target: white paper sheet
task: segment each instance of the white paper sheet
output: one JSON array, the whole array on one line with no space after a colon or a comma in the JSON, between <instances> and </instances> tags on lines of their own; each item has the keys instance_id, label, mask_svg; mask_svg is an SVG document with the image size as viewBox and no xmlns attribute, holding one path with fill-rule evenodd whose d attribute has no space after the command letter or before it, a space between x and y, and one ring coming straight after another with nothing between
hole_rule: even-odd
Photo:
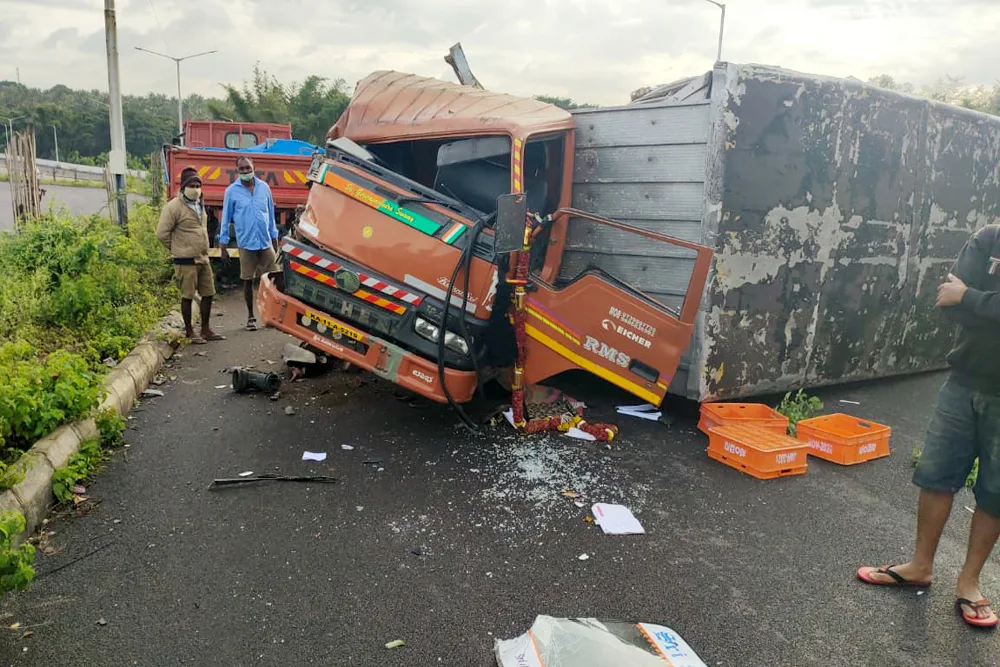
<instances>
[{"instance_id":1,"label":"white paper sheet","mask_svg":"<svg viewBox=\"0 0 1000 667\"><path fill-rule=\"evenodd\" d=\"M596 437L577 428L573 427L568 430L564 435L577 439L587 441L596 441Z\"/></svg>"},{"instance_id":2,"label":"white paper sheet","mask_svg":"<svg viewBox=\"0 0 1000 667\"><path fill-rule=\"evenodd\" d=\"M595 518L595 522L601 527L605 534L619 535L640 534L645 534L645 530L639 522L627 507L620 505L601 503L595 503L592 508L592 512Z\"/></svg>"},{"instance_id":3,"label":"white paper sheet","mask_svg":"<svg viewBox=\"0 0 1000 667\"><path fill-rule=\"evenodd\" d=\"M321 453L317 453L306 451L303 453L302 460L305 461L313 461L322 462L327 458L327 454L325 452Z\"/></svg>"},{"instance_id":4,"label":"white paper sheet","mask_svg":"<svg viewBox=\"0 0 1000 667\"><path fill-rule=\"evenodd\" d=\"M661 412L656 410L653 406L647 404L646 409L636 409L643 406L628 406L616 408L617 413L648 420L656 421L662 416ZM653 410L652 412L648 411L649 409Z\"/></svg>"}]
</instances>

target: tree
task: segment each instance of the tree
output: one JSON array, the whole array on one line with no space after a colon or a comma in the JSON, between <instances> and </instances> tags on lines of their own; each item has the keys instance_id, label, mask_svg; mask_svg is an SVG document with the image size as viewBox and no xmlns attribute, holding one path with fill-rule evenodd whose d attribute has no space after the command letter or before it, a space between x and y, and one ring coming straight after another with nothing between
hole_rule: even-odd
<instances>
[{"instance_id":1,"label":"tree","mask_svg":"<svg viewBox=\"0 0 1000 667\"><path fill-rule=\"evenodd\" d=\"M918 89L910 83L897 81L890 75L882 74L868 79L869 84L882 88L921 96L930 99L994 115L1000 116L1000 84L989 87L980 85L976 86L966 85L960 77L946 76L929 85L924 86Z\"/></svg>"},{"instance_id":2,"label":"tree","mask_svg":"<svg viewBox=\"0 0 1000 667\"><path fill-rule=\"evenodd\" d=\"M322 146L328 131L336 122L351 100L344 79L337 79L329 83L326 78L314 75L307 77L303 82L284 85L258 65L254 69L253 81L243 83L242 89L232 85L224 85L225 100L208 100L207 108L213 119L226 120L290 123L294 137Z\"/></svg>"},{"instance_id":3,"label":"tree","mask_svg":"<svg viewBox=\"0 0 1000 667\"><path fill-rule=\"evenodd\" d=\"M567 97L559 97L544 95L536 95L533 99L556 106L567 111L576 109L597 108L597 105L586 103L578 103Z\"/></svg>"}]
</instances>

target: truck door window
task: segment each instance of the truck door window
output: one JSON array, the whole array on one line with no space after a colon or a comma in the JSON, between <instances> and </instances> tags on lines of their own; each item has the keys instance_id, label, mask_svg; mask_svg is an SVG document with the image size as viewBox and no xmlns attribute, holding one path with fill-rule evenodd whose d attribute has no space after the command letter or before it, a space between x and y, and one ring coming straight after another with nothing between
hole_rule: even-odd
<instances>
[{"instance_id":1,"label":"truck door window","mask_svg":"<svg viewBox=\"0 0 1000 667\"><path fill-rule=\"evenodd\" d=\"M225 136L225 147L229 149L241 149L254 147L259 143L256 134L250 133L229 132Z\"/></svg>"}]
</instances>

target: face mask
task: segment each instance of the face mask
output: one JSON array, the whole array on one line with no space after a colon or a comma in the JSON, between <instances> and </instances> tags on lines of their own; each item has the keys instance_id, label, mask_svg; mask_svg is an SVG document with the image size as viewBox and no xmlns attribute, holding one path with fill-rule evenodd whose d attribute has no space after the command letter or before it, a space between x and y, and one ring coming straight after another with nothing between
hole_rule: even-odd
<instances>
[{"instance_id":1,"label":"face mask","mask_svg":"<svg viewBox=\"0 0 1000 667\"><path fill-rule=\"evenodd\" d=\"M201 187L190 186L184 189L184 196L188 199L192 201L196 201L200 198L201 194Z\"/></svg>"},{"instance_id":2,"label":"face mask","mask_svg":"<svg viewBox=\"0 0 1000 667\"><path fill-rule=\"evenodd\" d=\"M239 174L240 179L244 182L249 182L253 180L254 179L254 175L251 171L251 173L243 173Z\"/></svg>"}]
</instances>

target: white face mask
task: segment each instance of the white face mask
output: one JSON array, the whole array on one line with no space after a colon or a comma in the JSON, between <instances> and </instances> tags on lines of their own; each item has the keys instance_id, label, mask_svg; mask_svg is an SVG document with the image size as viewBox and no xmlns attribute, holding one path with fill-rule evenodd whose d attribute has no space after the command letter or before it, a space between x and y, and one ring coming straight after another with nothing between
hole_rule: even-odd
<instances>
[{"instance_id":1,"label":"white face mask","mask_svg":"<svg viewBox=\"0 0 1000 667\"><path fill-rule=\"evenodd\" d=\"M192 201L196 201L200 199L201 195L201 187L197 186L189 186L184 189L184 196L188 199Z\"/></svg>"}]
</instances>

